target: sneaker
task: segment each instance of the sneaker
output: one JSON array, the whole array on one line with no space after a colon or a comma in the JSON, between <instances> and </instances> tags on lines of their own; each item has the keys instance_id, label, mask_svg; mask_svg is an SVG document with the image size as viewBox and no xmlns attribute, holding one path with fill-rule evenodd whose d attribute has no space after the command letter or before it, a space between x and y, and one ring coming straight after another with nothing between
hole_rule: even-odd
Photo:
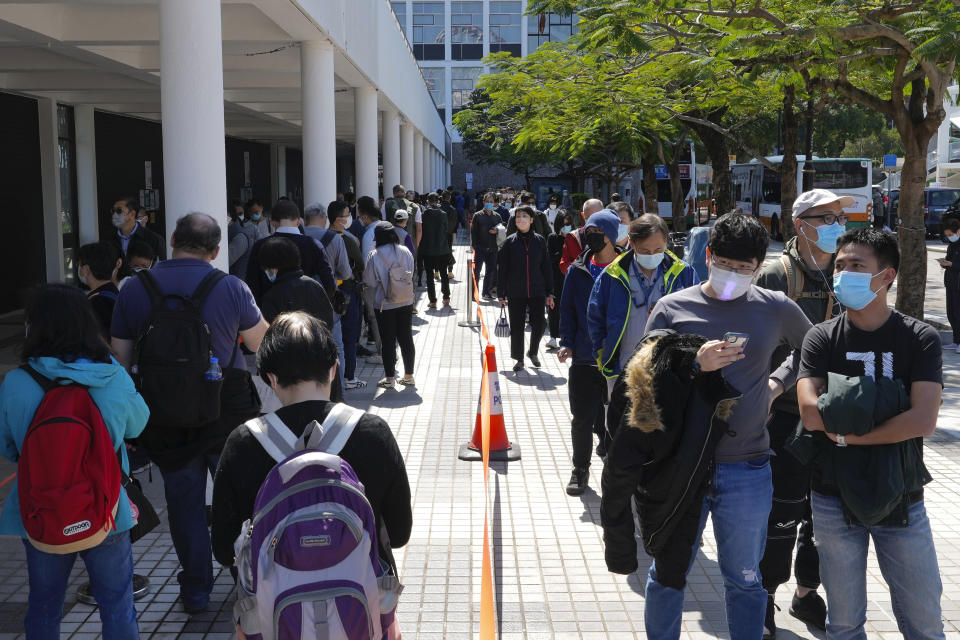
<instances>
[{"instance_id":1,"label":"sneaker","mask_svg":"<svg viewBox=\"0 0 960 640\"><path fill-rule=\"evenodd\" d=\"M440 280L440 276L439 272L434 271L434 278L435 282L439 282Z\"/></svg>"},{"instance_id":2,"label":"sneaker","mask_svg":"<svg viewBox=\"0 0 960 640\"><path fill-rule=\"evenodd\" d=\"M366 381L359 379L354 378L352 379L344 379L344 389L350 389L362 388L368 385Z\"/></svg>"},{"instance_id":3,"label":"sneaker","mask_svg":"<svg viewBox=\"0 0 960 640\"><path fill-rule=\"evenodd\" d=\"M395 379L384 378L379 381L377 385L378 387L386 389L391 389L395 388Z\"/></svg>"},{"instance_id":4,"label":"sneaker","mask_svg":"<svg viewBox=\"0 0 960 640\"><path fill-rule=\"evenodd\" d=\"M482 296L482 299L486 301L492 301L494 298L491 294L487 293Z\"/></svg>"},{"instance_id":5,"label":"sneaker","mask_svg":"<svg viewBox=\"0 0 960 640\"><path fill-rule=\"evenodd\" d=\"M445 306L449 306L451 301L450 298L444 298L443 301L443 305Z\"/></svg>"},{"instance_id":6,"label":"sneaker","mask_svg":"<svg viewBox=\"0 0 960 640\"><path fill-rule=\"evenodd\" d=\"M811 591L801 599L794 593L789 611L790 615L825 632L826 608L826 604L820 595L815 591Z\"/></svg>"},{"instance_id":7,"label":"sneaker","mask_svg":"<svg viewBox=\"0 0 960 640\"><path fill-rule=\"evenodd\" d=\"M454 280L454 274L453 270L448 270L448 279L452 280L453 278Z\"/></svg>"},{"instance_id":8,"label":"sneaker","mask_svg":"<svg viewBox=\"0 0 960 640\"><path fill-rule=\"evenodd\" d=\"M583 469L575 468L572 472L570 479L566 487L566 494L573 496L578 496L584 493L588 485L589 473L589 469Z\"/></svg>"},{"instance_id":9,"label":"sneaker","mask_svg":"<svg viewBox=\"0 0 960 640\"><path fill-rule=\"evenodd\" d=\"M514 364L513 369L514 372L518 372L524 370L524 365L522 360L519 360Z\"/></svg>"},{"instance_id":10,"label":"sneaker","mask_svg":"<svg viewBox=\"0 0 960 640\"><path fill-rule=\"evenodd\" d=\"M768 594L768 599L764 621L763 636L764 639L774 639L776 636L776 630L777 630L774 619L775 611L779 609L775 603L773 594Z\"/></svg>"},{"instance_id":11,"label":"sneaker","mask_svg":"<svg viewBox=\"0 0 960 640\"><path fill-rule=\"evenodd\" d=\"M429 309L436 309L437 307L437 306L436 302L430 302L427 307Z\"/></svg>"},{"instance_id":12,"label":"sneaker","mask_svg":"<svg viewBox=\"0 0 960 640\"><path fill-rule=\"evenodd\" d=\"M541 367L541 363L538 358L537 354L533 353L528 353L530 354L527 354L532 364L535 368L539 368Z\"/></svg>"},{"instance_id":13,"label":"sneaker","mask_svg":"<svg viewBox=\"0 0 960 640\"><path fill-rule=\"evenodd\" d=\"M375 351L370 350L365 347L361 345L357 345L356 354L359 357L365 357L375 355Z\"/></svg>"},{"instance_id":14,"label":"sneaker","mask_svg":"<svg viewBox=\"0 0 960 640\"><path fill-rule=\"evenodd\" d=\"M546 344L546 348L550 350L555 350L559 349L559 345L556 339L554 338L550 338Z\"/></svg>"},{"instance_id":15,"label":"sneaker","mask_svg":"<svg viewBox=\"0 0 960 640\"><path fill-rule=\"evenodd\" d=\"M944 344L943 347L944 350L956 349L959 345L956 343L951 343L949 344Z\"/></svg>"},{"instance_id":16,"label":"sneaker","mask_svg":"<svg viewBox=\"0 0 960 640\"><path fill-rule=\"evenodd\" d=\"M407 378L403 377L398 379L399 384L403 386L409 386L413 387L416 386L415 380L413 377Z\"/></svg>"},{"instance_id":17,"label":"sneaker","mask_svg":"<svg viewBox=\"0 0 960 640\"><path fill-rule=\"evenodd\" d=\"M383 364L382 356L374 354L366 359L367 364Z\"/></svg>"}]
</instances>

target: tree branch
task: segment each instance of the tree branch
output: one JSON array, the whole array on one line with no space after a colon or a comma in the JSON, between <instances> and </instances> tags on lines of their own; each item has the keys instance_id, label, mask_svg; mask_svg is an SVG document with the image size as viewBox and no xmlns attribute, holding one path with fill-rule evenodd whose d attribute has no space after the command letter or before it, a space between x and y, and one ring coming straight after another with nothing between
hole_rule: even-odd
<instances>
[{"instance_id":1,"label":"tree branch","mask_svg":"<svg viewBox=\"0 0 960 640\"><path fill-rule=\"evenodd\" d=\"M883 100L845 80L818 78L812 78L810 87L814 87L818 86L833 90L850 99L864 106L887 115L894 117L894 110L892 102Z\"/></svg>"},{"instance_id":2,"label":"tree branch","mask_svg":"<svg viewBox=\"0 0 960 640\"><path fill-rule=\"evenodd\" d=\"M663 107L676 118L684 122L713 130L733 141L741 148L762 164L774 171L778 171L778 169L774 164L767 160L765 156L749 146L741 137L731 130L705 119L682 114L668 107Z\"/></svg>"}]
</instances>

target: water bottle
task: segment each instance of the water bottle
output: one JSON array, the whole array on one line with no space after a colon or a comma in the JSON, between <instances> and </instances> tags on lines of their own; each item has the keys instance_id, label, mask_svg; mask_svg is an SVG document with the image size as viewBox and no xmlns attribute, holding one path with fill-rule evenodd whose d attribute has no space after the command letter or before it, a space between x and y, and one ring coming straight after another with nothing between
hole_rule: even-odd
<instances>
[{"instance_id":1,"label":"water bottle","mask_svg":"<svg viewBox=\"0 0 960 640\"><path fill-rule=\"evenodd\" d=\"M210 359L210 365L204 376L207 381L220 381L223 377L222 371L217 357L211 356Z\"/></svg>"}]
</instances>

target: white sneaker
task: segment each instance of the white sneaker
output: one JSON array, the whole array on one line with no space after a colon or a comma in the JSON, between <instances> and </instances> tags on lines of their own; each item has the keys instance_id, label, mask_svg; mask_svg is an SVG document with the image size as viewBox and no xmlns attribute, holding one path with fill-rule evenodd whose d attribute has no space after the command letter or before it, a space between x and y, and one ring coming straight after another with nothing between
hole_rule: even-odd
<instances>
[{"instance_id":1,"label":"white sneaker","mask_svg":"<svg viewBox=\"0 0 960 640\"><path fill-rule=\"evenodd\" d=\"M546 344L546 348L549 349L559 349L559 345L556 340L556 339L551 337Z\"/></svg>"},{"instance_id":2,"label":"white sneaker","mask_svg":"<svg viewBox=\"0 0 960 640\"><path fill-rule=\"evenodd\" d=\"M344 389L351 389L362 388L366 386L367 382L363 380L354 378L355 379L344 379Z\"/></svg>"}]
</instances>

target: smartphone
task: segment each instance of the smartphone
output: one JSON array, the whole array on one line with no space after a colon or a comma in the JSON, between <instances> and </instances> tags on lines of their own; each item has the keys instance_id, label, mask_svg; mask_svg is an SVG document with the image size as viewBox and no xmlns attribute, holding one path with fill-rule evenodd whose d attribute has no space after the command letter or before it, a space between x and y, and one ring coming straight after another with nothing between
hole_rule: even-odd
<instances>
[{"instance_id":1,"label":"smartphone","mask_svg":"<svg viewBox=\"0 0 960 640\"><path fill-rule=\"evenodd\" d=\"M731 346L745 348L746 345L749 339L749 334L733 332L727 332L722 339Z\"/></svg>"}]
</instances>

